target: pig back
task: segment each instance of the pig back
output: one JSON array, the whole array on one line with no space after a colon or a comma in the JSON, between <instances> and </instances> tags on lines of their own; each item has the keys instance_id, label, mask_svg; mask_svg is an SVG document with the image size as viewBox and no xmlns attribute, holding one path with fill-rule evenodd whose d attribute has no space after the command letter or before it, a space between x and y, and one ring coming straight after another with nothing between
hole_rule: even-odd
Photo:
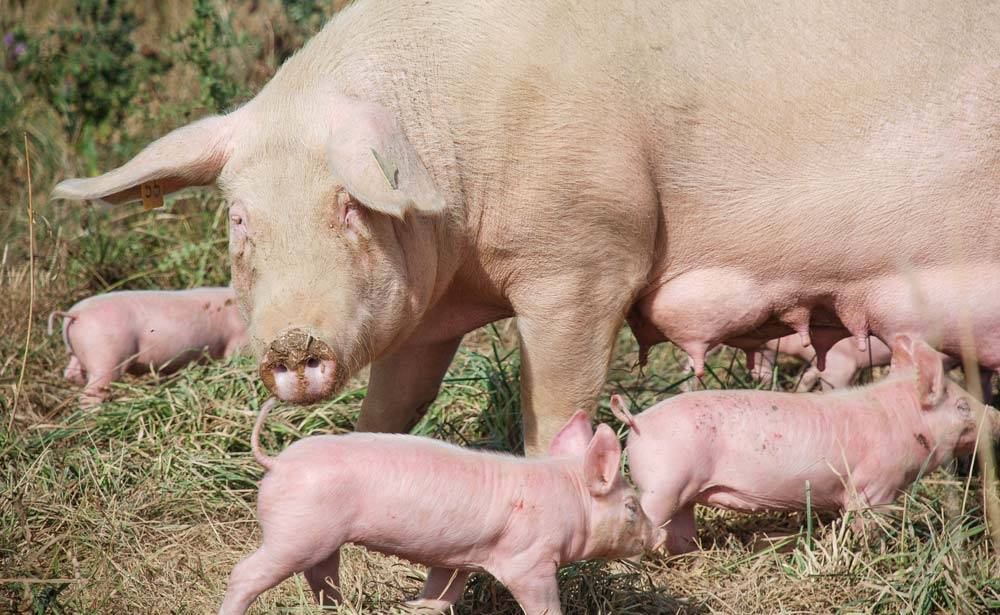
<instances>
[{"instance_id":1,"label":"pig back","mask_svg":"<svg viewBox=\"0 0 1000 615\"><path fill-rule=\"evenodd\" d=\"M347 541L424 564L479 569L502 549L512 533L519 534L522 545L528 535L537 534L528 544L557 540L571 528L555 527L547 518L560 510L552 503L562 501L571 509L576 501L571 498L572 486L551 460L529 460L505 455L476 452L426 438L397 434L356 434L341 436L317 436L301 440L282 453L267 478L272 489L310 500L307 508L334 511L332 519Z\"/></svg>"}]
</instances>

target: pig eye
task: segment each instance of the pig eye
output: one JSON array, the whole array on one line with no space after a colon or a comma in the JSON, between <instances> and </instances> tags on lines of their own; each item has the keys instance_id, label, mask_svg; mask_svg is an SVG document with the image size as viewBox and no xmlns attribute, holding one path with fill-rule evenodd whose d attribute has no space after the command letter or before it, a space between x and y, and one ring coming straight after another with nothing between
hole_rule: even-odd
<instances>
[{"instance_id":1,"label":"pig eye","mask_svg":"<svg viewBox=\"0 0 1000 615\"><path fill-rule=\"evenodd\" d=\"M628 511L633 519L638 515L638 504L634 499L630 498L625 501L625 506Z\"/></svg>"},{"instance_id":2,"label":"pig eye","mask_svg":"<svg viewBox=\"0 0 1000 615\"><path fill-rule=\"evenodd\" d=\"M243 224L242 216L238 214L231 214L230 217L230 221L234 226L238 226Z\"/></svg>"}]
</instances>

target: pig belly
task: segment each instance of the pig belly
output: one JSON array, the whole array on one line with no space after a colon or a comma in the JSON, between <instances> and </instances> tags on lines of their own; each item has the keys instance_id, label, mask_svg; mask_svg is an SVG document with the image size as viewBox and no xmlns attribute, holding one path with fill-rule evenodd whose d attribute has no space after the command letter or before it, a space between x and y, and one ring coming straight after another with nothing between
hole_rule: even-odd
<instances>
[{"instance_id":1,"label":"pig belly","mask_svg":"<svg viewBox=\"0 0 1000 615\"><path fill-rule=\"evenodd\" d=\"M807 500L807 478L791 477L775 474L768 477L760 477L747 484L736 482L711 485L699 493L693 500L699 504L740 512L750 513L765 510L804 510ZM818 477L808 480L810 505L815 509L838 510L844 507L843 488L838 478L831 471L828 476Z\"/></svg>"},{"instance_id":2,"label":"pig belly","mask_svg":"<svg viewBox=\"0 0 1000 615\"><path fill-rule=\"evenodd\" d=\"M155 371L164 375L172 374L194 361L204 358L207 354L204 348L173 348L168 350L160 349L149 351L141 350L137 357L128 365L127 372L133 375L143 375Z\"/></svg>"},{"instance_id":3,"label":"pig belly","mask_svg":"<svg viewBox=\"0 0 1000 615\"><path fill-rule=\"evenodd\" d=\"M838 283L822 279L759 280L747 267L716 267L691 270L645 291L637 306L641 345L671 341L690 354L696 365L703 363L706 351L722 343L752 351L766 341L793 332L806 333L814 346L830 347L839 340L850 335L862 337L872 334L888 342L900 332L922 337L951 356L961 356L963 332L971 334L979 362L990 370L1000 368L1000 295L989 285L990 273L997 268L988 262L960 266L939 266Z\"/></svg>"},{"instance_id":4,"label":"pig belly","mask_svg":"<svg viewBox=\"0 0 1000 615\"><path fill-rule=\"evenodd\" d=\"M154 369L164 374L172 373L192 362L207 357L219 359L224 355L225 344L221 334L208 330L215 322L203 316L203 322L189 322L181 326L158 318L143 324L144 330L139 341L139 351L133 362L136 370L148 372Z\"/></svg>"}]
</instances>

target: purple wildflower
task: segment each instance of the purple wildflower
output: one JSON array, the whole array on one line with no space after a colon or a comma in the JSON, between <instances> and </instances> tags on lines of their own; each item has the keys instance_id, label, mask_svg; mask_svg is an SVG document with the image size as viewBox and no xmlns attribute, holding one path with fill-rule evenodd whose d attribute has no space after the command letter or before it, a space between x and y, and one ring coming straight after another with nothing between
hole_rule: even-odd
<instances>
[{"instance_id":1,"label":"purple wildflower","mask_svg":"<svg viewBox=\"0 0 1000 615\"><path fill-rule=\"evenodd\" d=\"M9 32L4 35L3 40L5 46L10 47L14 44L14 36L12 32Z\"/></svg>"},{"instance_id":2,"label":"purple wildflower","mask_svg":"<svg viewBox=\"0 0 1000 615\"><path fill-rule=\"evenodd\" d=\"M15 44L13 52L14 57L16 58L26 53L27 49L27 45L22 42Z\"/></svg>"}]
</instances>

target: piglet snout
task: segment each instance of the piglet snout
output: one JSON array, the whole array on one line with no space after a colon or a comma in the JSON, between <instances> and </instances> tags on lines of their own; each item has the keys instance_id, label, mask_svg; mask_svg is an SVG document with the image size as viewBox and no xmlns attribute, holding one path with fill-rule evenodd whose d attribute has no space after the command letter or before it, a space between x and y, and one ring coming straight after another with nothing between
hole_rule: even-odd
<instances>
[{"instance_id":1,"label":"piglet snout","mask_svg":"<svg viewBox=\"0 0 1000 615\"><path fill-rule=\"evenodd\" d=\"M653 533L653 540L651 545L647 545L647 550L653 552L657 552L663 549L666 543L668 536L667 530L665 528L661 527L655 529Z\"/></svg>"}]
</instances>

